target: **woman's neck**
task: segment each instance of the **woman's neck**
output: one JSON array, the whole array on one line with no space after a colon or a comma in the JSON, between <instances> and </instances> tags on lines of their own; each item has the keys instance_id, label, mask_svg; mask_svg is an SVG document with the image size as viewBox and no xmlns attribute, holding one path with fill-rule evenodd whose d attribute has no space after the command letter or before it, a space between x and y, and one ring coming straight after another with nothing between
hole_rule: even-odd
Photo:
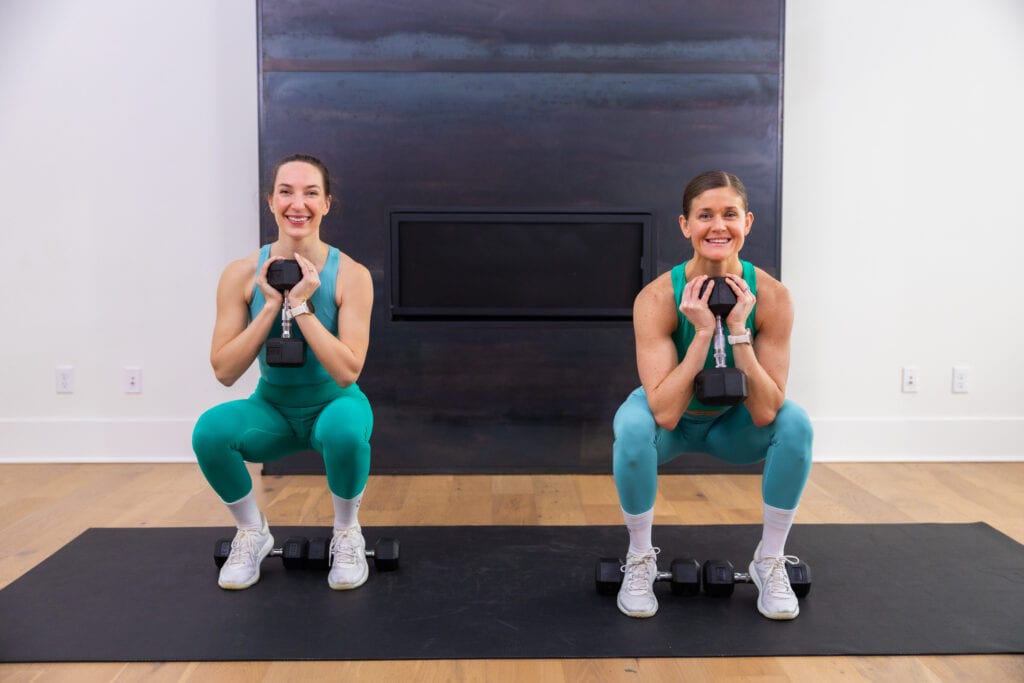
<instances>
[{"instance_id":1,"label":"woman's neck","mask_svg":"<svg viewBox=\"0 0 1024 683\"><path fill-rule=\"evenodd\" d=\"M326 259L329 247L317 237L313 236L299 241L291 239L285 236L280 236L277 242L273 243L271 247L271 255L292 259L296 252L315 264L318 268L322 267Z\"/></svg>"},{"instance_id":2,"label":"woman's neck","mask_svg":"<svg viewBox=\"0 0 1024 683\"><path fill-rule=\"evenodd\" d=\"M688 280L701 275L707 275L711 277L720 276L731 274L742 276L743 272L742 264L738 256L731 259L719 261L706 259L696 254L686 265L686 277Z\"/></svg>"}]
</instances>

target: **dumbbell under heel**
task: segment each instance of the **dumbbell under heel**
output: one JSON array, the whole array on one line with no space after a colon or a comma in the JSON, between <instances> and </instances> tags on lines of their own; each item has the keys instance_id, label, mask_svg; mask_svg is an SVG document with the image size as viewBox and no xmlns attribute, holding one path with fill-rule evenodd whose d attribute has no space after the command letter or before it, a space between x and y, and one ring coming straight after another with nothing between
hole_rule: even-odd
<instances>
[{"instance_id":1,"label":"dumbbell under heel","mask_svg":"<svg viewBox=\"0 0 1024 683\"><path fill-rule=\"evenodd\" d=\"M289 537L281 547L272 549L268 557L281 557L285 568L290 570L299 569L326 570L330 565L330 537L316 537L309 539L302 537ZM365 551L366 556L373 559L375 569L380 572L397 570L399 566L399 541L393 538L381 537L373 546ZM222 567L231 551L232 539L220 538L215 543L214 559L217 567Z\"/></svg>"},{"instance_id":2,"label":"dumbbell under heel","mask_svg":"<svg viewBox=\"0 0 1024 683\"><path fill-rule=\"evenodd\" d=\"M671 589L674 594L689 596L698 595L700 588L700 563L695 559L674 559L669 572L657 571L654 581L667 581L671 583ZM616 594L620 589L624 576L622 568L626 561L618 558L600 558L597 563L595 569L595 584L597 592L604 595Z\"/></svg>"},{"instance_id":3,"label":"dumbbell under heel","mask_svg":"<svg viewBox=\"0 0 1024 683\"><path fill-rule=\"evenodd\" d=\"M701 579L704 591L708 595L714 597L727 597L732 595L736 583L754 583L748 572L737 572L731 562L724 560L707 560L701 568ZM792 589L798 598L803 598L807 596L811 587L811 575L809 566L803 562L795 564L786 563L786 569Z\"/></svg>"}]
</instances>

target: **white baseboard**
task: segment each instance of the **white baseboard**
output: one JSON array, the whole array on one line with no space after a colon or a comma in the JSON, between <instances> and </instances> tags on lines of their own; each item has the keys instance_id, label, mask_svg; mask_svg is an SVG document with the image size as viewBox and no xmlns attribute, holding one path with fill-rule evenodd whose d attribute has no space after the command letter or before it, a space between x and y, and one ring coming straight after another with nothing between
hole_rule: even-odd
<instances>
[{"instance_id":1,"label":"white baseboard","mask_svg":"<svg viewBox=\"0 0 1024 683\"><path fill-rule=\"evenodd\" d=\"M15 463L85 463L196 462L191 447L191 435L196 419L172 419L43 418L23 419L0 419L0 462Z\"/></svg>"},{"instance_id":2,"label":"white baseboard","mask_svg":"<svg viewBox=\"0 0 1024 683\"><path fill-rule=\"evenodd\" d=\"M814 458L815 462L1000 461L1024 461L1024 418L812 418L815 431ZM195 462L190 440L195 419L104 419L13 418L0 420L0 463L32 463Z\"/></svg>"},{"instance_id":3,"label":"white baseboard","mask_svg":"<svg viewBox=\"0 0 1024 683\"><path fill-rule=\"evenodd\" d=\"M1024 461L1024 418L1011 417L887 418L812 418L815 432L814 443L814 460L820 462L943 461L947 462Z\"/></svg>"}]
</instances>

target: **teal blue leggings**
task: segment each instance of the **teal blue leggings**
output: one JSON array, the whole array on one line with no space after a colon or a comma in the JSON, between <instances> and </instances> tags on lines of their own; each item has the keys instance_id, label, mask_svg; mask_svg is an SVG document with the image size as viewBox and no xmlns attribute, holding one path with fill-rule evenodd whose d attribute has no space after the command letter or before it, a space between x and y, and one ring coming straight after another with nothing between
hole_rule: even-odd
<instances>
[{"instance_id":1,"label":"teal blue leggings","mask_svg":"<svg viewBox=\"0 0 1024 683\"><path fill-rule=\"evenodd\" d=\"M796 508L810 472L813 434L811 423L805 411L792 401L786 400L772 424L760 428L755 426L747 409L741 404L715 416L684 415L675 429L671 431L658 427L648 404L643 387L634 391L617 411L614 421L613 472L622 507L628 514L640 514L653 508L657 486L657 467L685 452L702 452L734 464L749 464L765 460L762 482L763 501L773 507L789 510Z\"/></svg>"},{"instance_id":2,"label":"teal blue leggings","mask_svg":"<svg viewBox=\"0 0 1024 683\"><path fill-rule=\"evenodd\" d=\"M298 451L314 449L323 454L329 490L337 496L348 499L356 497L365 487L370 467L370 437L373 425L373 416L369 402L357 385L342 389L332 382L316 387L274 387L261 382L250 398L217 405L201 415L194 429L192 443L202 473L223 501L229 503L239 500L252 490L252 482L244 462L268 462Z\"/></svg>"}]
</instances>

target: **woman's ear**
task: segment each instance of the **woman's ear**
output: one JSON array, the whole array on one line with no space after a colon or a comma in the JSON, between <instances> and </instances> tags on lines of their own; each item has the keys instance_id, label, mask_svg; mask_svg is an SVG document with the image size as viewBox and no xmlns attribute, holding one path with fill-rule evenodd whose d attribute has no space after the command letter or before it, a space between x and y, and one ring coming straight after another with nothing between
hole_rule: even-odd
<instances>
[{"instance_id":1,"label":"woman's ear","mask_svg":"<svg viewBox=\"0 0 1024 683\"><path fill-rule=\"evenodd\" d=\"M691 237L689 230L686 216L681 214L678 218L679 225L683 235L688 239ZM748 225L748 231L749 229L749 223Z\"/></svg>"}]
</instances>

